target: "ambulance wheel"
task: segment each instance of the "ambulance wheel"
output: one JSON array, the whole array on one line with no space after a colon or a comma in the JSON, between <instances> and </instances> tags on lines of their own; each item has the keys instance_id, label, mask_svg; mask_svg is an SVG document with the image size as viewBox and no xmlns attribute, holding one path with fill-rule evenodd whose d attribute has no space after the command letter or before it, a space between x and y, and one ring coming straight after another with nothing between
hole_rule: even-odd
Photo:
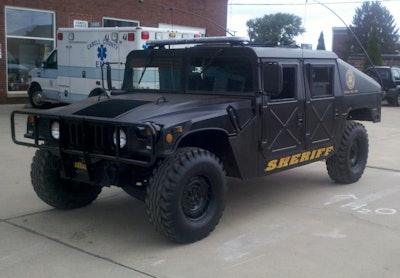
<instances>
[{"instance_id":1,"label":"ambulance wheel","mask_svg":"<svg viewBox=\"0 0 400 278\"><path fill-rule=\"evenodd\" d=\"M201 239L209 235L214 229L222 215L225 206L226 186L226 176L222 164L216 156L208 151L202 149L189 147L178 149L174 156L169 157L163 161L155 172L147 188L146 201L147 211L150 221L161 234L173 241L181 243L190 243Z\"/></svg>"},{"instance_id":2,"label":"ambulance wheel","mask_svg":"<svg viewBox=\"0 0 400 278\"><path fill-rule=\"evenodd\" d=\"M32 87L29 91L29 99L30 103L33 108L44 109L48 108L50 107L50 103L42 101L42 91L40 87L38 86L34 86L36 87Z\"/></svg>"},{"instance_id":3,"label":"ambulance wheel","mask_svg":"<svg viewBox=\"0 0 400 278\"><path fill-rule=\"evenodd\" d=\"M104 89L100 88L96 88L94 89L90 92L89 97L93 97L98 96L105 94L107 94L107 93Z\"/></svg>"},{"instance_id":4,"label":"ambulance wheel","mask_svg":"<svg viewBox=\"0 0 400 278\"><path fill-rule=\"evenodd\" d=\"M31 181L34 189L39 198L52 207L59 209L73 209L83 207L88 205L94 201L100 193L102 189L100 186L94 186L89 184L72 181L61 177L61 162L59 157L52 154L48 150L38 149L33 158L31 166Z\"/></svg>"},{"instance_id":5,"label":"ambulance wheel","mask_svg":"<svg viewBox=\"0 0 400 278\"><path fill-rule=\"evenodd\" d=\"M347 121L339 146L334 155L326 160L327 169L330 177L334 182L345 184L354 183L360 179L366 167L368 155L368 136L365 128L362 124L351 121Z\"/></svg>"}]
</instances>

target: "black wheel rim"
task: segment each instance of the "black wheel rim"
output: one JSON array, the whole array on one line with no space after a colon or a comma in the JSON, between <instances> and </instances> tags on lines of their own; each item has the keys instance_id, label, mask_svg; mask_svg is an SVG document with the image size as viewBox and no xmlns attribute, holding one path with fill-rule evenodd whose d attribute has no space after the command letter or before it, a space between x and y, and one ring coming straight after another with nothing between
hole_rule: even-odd
<instances>
[{"instance_id":1,"label":"black wheel rim","mask_svg":"<svg viewBox=\"0 0 400 278\"><path fill-rule=\"evenodd\" d=\"M200 176L197 176L192 178L186 186L183 192L182 203L182 208L185 215L189 218L193 220L198 219L205 215L210 205L211 199L211 186L208 180L204 177Z\"/></svg>"},{"instance_id":2,"label":"black wheel rim","mask_svg":"<svg viewBox=\"0 0 400 278\"><path fill-rule=\"evenodd\" d=\"M360 159L360 147L361 149L360 143L358 139L356 139L351 146L349 153L349 157L350 167L352 167L353 168L358 166Z\"/></svg>"}]
</instances>

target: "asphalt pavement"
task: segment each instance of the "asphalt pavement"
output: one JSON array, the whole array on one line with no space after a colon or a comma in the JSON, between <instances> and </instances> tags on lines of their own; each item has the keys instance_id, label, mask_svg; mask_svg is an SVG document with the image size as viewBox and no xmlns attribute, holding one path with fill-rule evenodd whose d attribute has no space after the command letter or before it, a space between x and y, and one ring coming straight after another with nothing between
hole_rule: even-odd
<instances>
[{"instance_id":1,"label":"asphalt pavement","mask_svg":"<svg viewBox=\"0 0 400 278\"><path fill-rule=\"evenodd\" d=\"M226 209L218 227L206 238L193 244L183 245L170 242L159 235L147 221L145 205L117 188L105 188L96 201L84 208L73 210L56 210L43 203L35 194L30 183L30 165L35 149L14 145L11 140L9 115L12 110L23 109L25 105L0 105L0 112L0 186L0 277L53 277L200 277L392 277L400 277L400 107L383 106L382 122L377 124L365 122L369 137L370 148L368 164L363 177L356 183L348 185L338 185L332 182L328 176L324 162L319 162L266 177L243 181L236 179L227 179L229 188Z\"/></svg>"}]
</instances>

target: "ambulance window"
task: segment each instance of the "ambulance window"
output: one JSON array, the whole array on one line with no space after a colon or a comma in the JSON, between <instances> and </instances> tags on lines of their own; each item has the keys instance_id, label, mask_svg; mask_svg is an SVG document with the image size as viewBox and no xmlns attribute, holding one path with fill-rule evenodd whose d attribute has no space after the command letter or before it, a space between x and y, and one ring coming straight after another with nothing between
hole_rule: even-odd
<instances>
[{"instance_id":1,"label":"ambulance window","mask_svg":"<svg viewBox=\"0 0 400 278\"><path fill-rule=\"evenodd\" d=\"M45 68L52 69L57 69L57 51L53 51L49 57L48 57L44 66Z\"/></svg>"},{"instance_id":2,"label":"ambulance window","mask_svg":"<svg viewBox=\"0 0 400 278\"><path fill-rule=\"evenodd\" d=\"M293 65L283 65L283 86L282 90L280 94L276 96L271 96L271 100L292 99L296 97L296 88L297 70L297 66Z\"/></svg>"},{"instance_id":3,"label":"ambulance window","mask_svg":"<svg viewBox=\"0 0 400 278\"><path fill-rule=\"evenodd\" d=\"M332 96L333 94L333 84L334 70L333 66L328 65L322 66L317 66L313 65L308 68L310 69L309 76L309 87L311 92L311 96L314 98Z\"/></svg>"}]
</instances>

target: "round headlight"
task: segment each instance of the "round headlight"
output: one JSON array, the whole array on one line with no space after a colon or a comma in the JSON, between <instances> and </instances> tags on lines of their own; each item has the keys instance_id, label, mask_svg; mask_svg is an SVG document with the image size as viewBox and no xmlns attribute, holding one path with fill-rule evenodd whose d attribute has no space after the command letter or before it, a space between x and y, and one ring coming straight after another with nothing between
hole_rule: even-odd
<instances>
[{"instance_id":1,"label":"round headlight","mask_svg":"<svg viewBox=\"0 0 400 278\"><path fill-rule=\"evenodd\" d=\"M121 129L119 129L119 146L120 148L124 148L126 146L127 142L127 136L125 131ZM116 147L117 145L117 133L118 132L114 131L113 136L113 142Z\"/></svg>"},{"instance_id":2,"label":"round headlight","mask_svg":"<svg viewBox=\"0 0 400 278\"><path fill-rule=\"evenodd\" d=\"M55 140L59 140L60 136L59 122L55 121L53 123L52 121L51 128L51 135Z\"/></svg>"}]
</instances>

